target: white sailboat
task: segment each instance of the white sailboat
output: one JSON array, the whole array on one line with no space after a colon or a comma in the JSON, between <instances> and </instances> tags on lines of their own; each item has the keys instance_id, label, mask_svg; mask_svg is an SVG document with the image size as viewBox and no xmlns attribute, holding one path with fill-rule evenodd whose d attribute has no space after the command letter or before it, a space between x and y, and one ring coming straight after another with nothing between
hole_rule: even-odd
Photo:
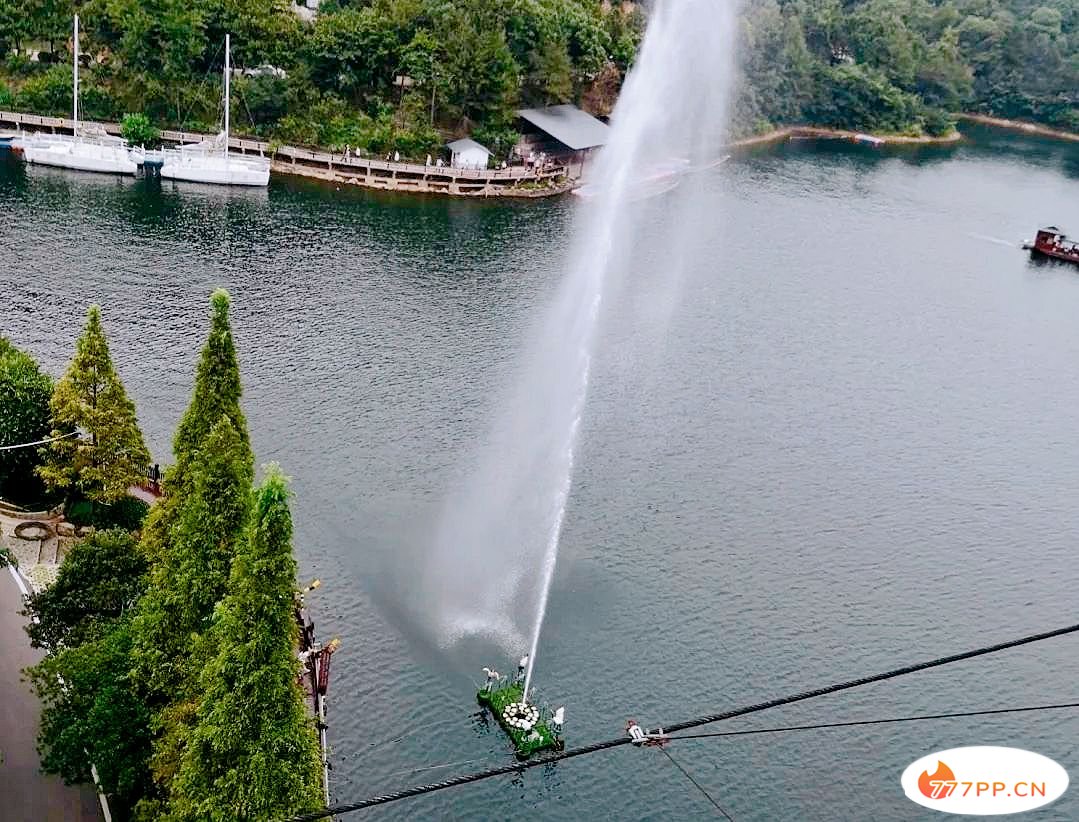
<instances>
[{"instance_id":1,"label":"white sailboat","mask_svg":"<svg viewBox=\"0 0 1079 822\"><path fill-rule=\"evenodd\" d=\"M78 114L79 86L79 17L75 14L74 21L73 99L73 135L27 134L18 139L17 143L28 162L77 170L134 175L137 170L137 161L124 139L80 127Z\"/></svg>"},{"instance_id":2,"label":"white sailboat","mask_svg":"<svg viewBox=\"0 0 1079 822\"><path fill-rule=\"evenodd\" d=\"M228 149L230 104L230 36L226 33L224 80L224 131L214 139L163 151L163 164L160 172L161 178L195 182L229 185L268 186L270 163L269 158L230 153Z\"/></svg>"}]
</instances>

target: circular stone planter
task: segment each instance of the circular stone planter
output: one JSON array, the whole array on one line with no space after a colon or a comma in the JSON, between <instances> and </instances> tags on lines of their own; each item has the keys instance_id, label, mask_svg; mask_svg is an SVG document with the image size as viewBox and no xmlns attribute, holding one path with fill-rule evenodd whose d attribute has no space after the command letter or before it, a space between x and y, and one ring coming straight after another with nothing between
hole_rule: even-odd
<instances>
[{"instance_id":1,"label":"circular stone planter","mask_svg":"<svg viewBox=\"0 0 1079 822\"><path fill-rule=\"evenodd\" d=\"M14 535L18 538L29 541L38 541L48 539L53 536L52 530L48 524L41 522L24 522L14 527Z\"/></svg>"}]
</instances>

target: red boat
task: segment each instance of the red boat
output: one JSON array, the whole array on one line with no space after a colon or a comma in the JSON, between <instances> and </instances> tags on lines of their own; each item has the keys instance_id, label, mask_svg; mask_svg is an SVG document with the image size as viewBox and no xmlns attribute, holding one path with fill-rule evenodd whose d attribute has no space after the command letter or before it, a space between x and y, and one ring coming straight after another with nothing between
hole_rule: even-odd
<instances>
[{"instance_id":1,"label":"red boat","mask_svg":"<svg viewBox=\"0 0 1079 822\"><path fill-rule=\"evenodd\" d=\"M1038 231L1033 242L1024 242L1023 247L1034 254L1038 254L1069 262L1079 264L1079 242L1067 239L1066 235L1058 228L1054 226L1049 226Z\"/></svg>"}]
</instances>

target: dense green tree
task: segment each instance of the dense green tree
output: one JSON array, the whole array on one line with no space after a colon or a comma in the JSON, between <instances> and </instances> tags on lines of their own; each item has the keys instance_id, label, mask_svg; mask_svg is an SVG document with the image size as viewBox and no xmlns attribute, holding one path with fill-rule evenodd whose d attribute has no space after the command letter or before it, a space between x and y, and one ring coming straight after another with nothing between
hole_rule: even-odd
<instances>
[{"instance_id":1,"label":"dense green tree","mask_svg":"<svg viewBox=\"0 0 1079 822\"><path fill-rule=\"evenodd\" d=\"M26 38L29 33L28 18L24 0L0 0L0 53L7 55L14 49L21 52Z\"/></svg>"},{"instance_id":2,"label":"dense green tree","mask_svg":"<svg viewBox=\"0 0 1079 822\"><path fill-rule=\"evenodd\" d=\"M253 466L246 421L239 404L242 393L238 361L229 316L230 301L228 293L219 288L211 296L211 323L209 333L198 363L193 397L181 420L175 436L173 448L178 467L190 462L202 449L203 442L223 416L228 418L237 437L245 460Z\"/></svg>"},{"instance_id":3,"label":"dense green tree","mask_svg":"<svg viewBox=\"0 0 1079 822\"><path fill-rule=\"evenodd\" d=\"M36 442L46 438L51 428L49 407L53 386L51 378L42 372L31 357L14 346L4 337L0 337L0 446ZM19 502L31 502L39 498L44 489L35 471L40 461L39 448L21 448L0 451L0 496Z\"/></svg>"},{"instance_id":4,"label":"dense green tree","mask_svg":"<svg viewBox=\"0 0 1079 822\"><path fill-rule=\"evenodd\" d=\"M224 822L277 819L321 806L319 752L313 724L306 714L295 650L297 628L292 611L296 567L291 548L292 527L286 480L274 465L256 495L254 522L247 540L239 549L232 564L227 593L216 610L208 644L214 650L201 673L196 723L188 738L173 785L167 819Z\"/></svg>"},{"instance_id":5,"label":"dense green tree","mask_svg":"<svg viewBox=\"0 0 1079 822\"><path fill-rule=\"evenodd\" d=\"M324 0L314 24L301 24L289 0L87 0L81 2L86 52L95 58L85 75L84 108L91 117L111 117L122 111L142 111L157 123L211 131L221 119L221 40L230 31L238 67L270 63L287 71L287 77L237 78L232 110L234 127L276 140L422 157L452 134L496 135L505 142L520 107L572 100L608 113L622 76L634 60L649 4L592 0ZM864 130L940 133L954 112L971 110L1079 129L1079 9L1074 0L749 0L740 7L741 76L731 127L740 133L782 124L842 124ZM34 39L67 42L72 0L33 0L26 6L0 0L0 46ZM70 83L62 72L43 72L39 64L13 59L0 80L12 89L18 108L59 115L70 109ZM411 88L394 83L401 74L413 78Z\"/></svg>"},{"instance_id":6,"label":"dense green tree","mask_svg":"<svg viewBox=\"0 0 1079 822\"><path fill-rule=\"evenodd\" d=\"M71 116L73 105L72 91L73 87L73 77L70 69L63 66L52 66L47 70L26 81L16 95L15 103L21 109L54 116Z\"/></svg>"},{"instance_id":7,"label":"dense green tree","mask_svg":"<svg viewBox=\"0 0 1079 822\"><path fill-rule=\"evenodd\" d=\"M26 628L33 646L46 649L77 646L103 634L102 625L116 619L133 608L146 586L147 563L137 548L134 537L125 530L98 531L77 543L63 560L56 581L50 586L34 593L28 598L26 610L30 620Z\"/></svg>"},{"instance_id":8,"label":"dense green tree","mask_svg":"<svg viewBox=\"0 0 1079 822\"><path fill-rule=\"evenodd\" d=\"M402 51L395 28L391 21L370 7L359 9L347 9L335 14L320 16L308 45L308 58L310 62L312 80L322 89L342 93L355 102L362 102L364 95L388 90L393 82L395 70L402 65Z\"/></svg>"},{"instance_id":9,"label":"dense green tree","mask_svg":"<svg viewBox=\"0 0 1079 822\"><path fill-rule=\"evenodd\" d=\"M228 415L221 415L190 463L190 481L180 493L166 548L155 557L147 592L141 600L136 620L137 644L133 657L139 681L144 684L147 693L163 699L176 695L185 684L200 635L206 630L214 607L225 591L231 560L243 536L249 516L252 473L251 455Z\"/></svg>"},{"instance_id":10,"label":"dense green tree","mask_svg":"<svg viewBox=\"0 0 1079 822\"><path fill-rule=\"evenodd\" d=\"M150 512L144 533L143 546L151 556L156 557L168 552L172 529L177 523L191 483L191 464L198 456L209 434L223 416L231 421L233 434L239 439L238 456L248 467L248 483L253 475L254 459L250 447L246 421L239 404L242 391L237 357L228 313L230 304L229 296L222 288L211 294L211 320L210 329L199 359L192 399L181 420L173 441L174 465L166 472L165 485L170 493Z\"/></svg>"},{"instance_id":11,"label":"dense green tree","mask_svg":"<svg viewBox=\"0 0 1079 822\"><path fill-rule=\"evenodd\" d=\"M130 618L104 623L100 635L77 646L60 648L27 672L42 704L39 738L42 768L48 773L60 775L68 784L92 782L91 763L95 765L103 788L119 805L114 812L130 805L149 790L149 776L146 764L149 753L149 715L129 677L127 664L133 641Z\"/></svg>"},{"instance_id":12,"label":"dense green tree","mask_svg":"<svg viewBox=\"0 0 1079 822\"><path fill-rule=\"evenodd\" d=\"M65 375L56 385L50 404L54 438L76 430L79 436L58 438L49 445L45 464L40 467L39 473L48 485L58 490L79 493L96 502L112 503L126 496L128 489L142 478L150 457L137 424L134 404L129 400L111 361L98 306L92 305L88 310L86 327L77 342L75 356Z\"/></svg>"}]
</instances>

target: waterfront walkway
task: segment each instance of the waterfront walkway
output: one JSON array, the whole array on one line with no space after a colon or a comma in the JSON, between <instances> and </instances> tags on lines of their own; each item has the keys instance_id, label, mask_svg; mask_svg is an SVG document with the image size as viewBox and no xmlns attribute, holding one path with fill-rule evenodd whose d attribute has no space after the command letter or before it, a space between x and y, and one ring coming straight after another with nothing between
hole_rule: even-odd
<instances>
[{"instance_id":1,"label":"waterfront walkway","mask_svg":"<svg viewBox=\"0 0 1079 822\"><path fill-rule=\"evenodd\" d=\"M512 166L505 169L466 169L354 156L314 149L275 144L246 138L230 137L229 148L232 152L270 157L272 171L383 190L441 194L456 196L534 198L564 193L575 187L576 181L570 169L561 165L549 165L544 167ZM74 123L69 119L0 110L0 124L26 130L71 133ZM167 143L193 143L212 138L216 135L163 130L160 138ZM119 123L97 122L108 134L119 135L121 130Z\"/></svg>"},{"instance_id":2,"label":"waterfront walkway","mask_svg":"<svg viewBox=\"0 0 1079 822\"><path fill-rule=\"evenodd\" d=\"M26 620L19 613L23 607L21 592L9 568L0 568L0 712L0 800L3 804L0 817L13 820L32 820L36 822L100 822L104 817L95 791L87 786L65 786L59 777L44 776L40 771L36 743L40 708L36 697L21 676L22 669L38 662L44 654L31 647L23 627Z\"/></svg>"}]
</instances>

